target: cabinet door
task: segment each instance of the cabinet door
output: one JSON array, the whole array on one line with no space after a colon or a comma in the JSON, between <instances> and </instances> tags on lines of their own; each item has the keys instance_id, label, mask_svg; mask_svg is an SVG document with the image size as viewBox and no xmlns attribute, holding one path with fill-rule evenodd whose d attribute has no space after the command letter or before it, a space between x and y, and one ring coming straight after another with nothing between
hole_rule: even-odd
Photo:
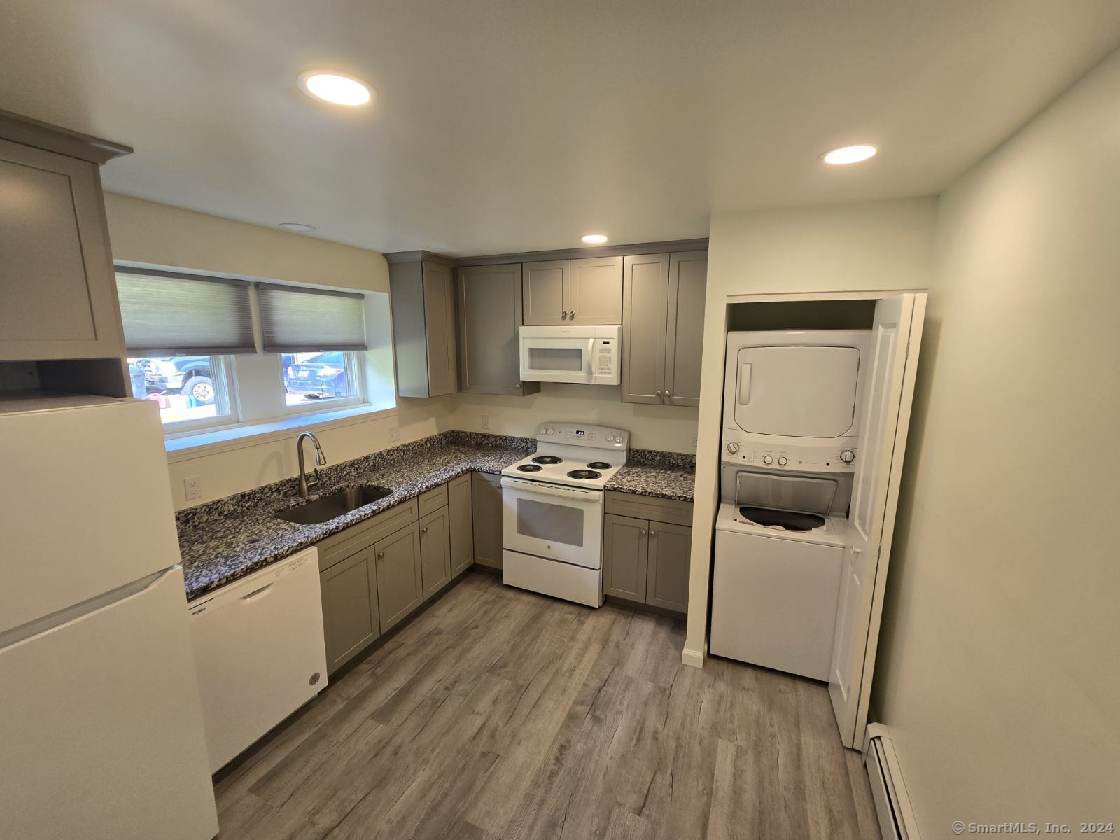
<instances>
[{"instance_id":1,"label":"cabinet door","mask_svg":"<svg viewBox=\"0 0 1120 840\"><path fill-rule=\"evenodd\" d=\"M418 526L414 523L377 542L374 546L375 553L377 590L382 632L387 631L416 608L422 601L422 588Z\"/></svg>"},{"instance_id":2,"label":"cabinet door","mask_svg":"<svg viewBox=\"0 0 1120 840\"><path fill-rule=\"evenodd\" d=\"M448 508L449 514L451 575L458 575L470 566L474 561L472 495L472 476L468 474L455 479L448 483L449 501Z\"/></svg>"},{"instance_id":3,"label":"cabinet door","mask_svg":"<svg viewBox=\"0 0 1120 840\"><path fill-rule=\"evenodd\" d=\"M491 394L521 394L539 391L539 382L521 384L519 374L518 329L522 324L521 264L465 267L459 271L458 290L459 309L460 385L463 392Z\"/></svg>"},{"instance_id":4,"label":"cabinet door","mask_svg":"<svg viewBox=\"0 0 1120 840\"><path fill-rule=\"evenodd\" d=\"M652 522L649 526L649 540L646 588L646 602L651 605L681 612L687 612L691 546L691 527Z\"/></svg>"},{"instance_id":5,"label":"cabinet door","mask_svg":"<svg viewBox=\"0 0 1120 840\"><path fill-rule=\"evenodd\" d=\"M0 204L0 360L65 359L124 356L124 345L97 165L0 139L0 194L10 199Z\"/></svg>"},{"instance_id":6,"label":"cabinet door","mask_svg":"<svg viewBox=\"0 0 1120 840\"><path fill-rule=\"evenodd\" d=\"M606 514L604 522L605 530L604 559L603 563L604 593L642 603L646 602L647 574L647 551L649 523L645 520Z\"/></svg>"},{"instance_id":7,"label":"cabinet door","mask_svg":"<svg viewBox=\"0 0 1120 840\"><path fill-rule=\"evenodd\" d=\"M561 325L568 324L566 291L569 281L571 264L568 260L525 262L522 267L522 289L525 325Z\"/></svg>"},{"instance_id":8,"label":"cabinet door","mask_svg":"<svg viewBox=\"0 0 1120 840\"><path fill-rule=\"evenodd\" d=\"M380 635L376 578L372 547L357 553L320 574L320 580L325 644L328 673L332 673Z\"/></svg>"},{"instance_id":9,"label":"cabinet door","mask_svg":"<svg viewBox=\"0 0 1120 840\"><path fill-rule=\"evenodd\" d=\"M669 277L669 297L666 390L667 401L674 405L699 406L701 360L707 269L707 253L702 251L671 254Z\"/></svg>"},{"instance_id":10,"label":"cabinet door","mask_svg":"<svg viewBox=\"0 0 1120 840\"><path fill-rule=\"evenodd\" d=\"M666 328L669 306L669 279L670 257L665 254L627 256L624 261L624 295L622 365L621 380L623 401L633 403L662 404L665 389L666 363Z\"/></svg>"},{"instance_id":11,"label":"cabinet door","mask_svg":"<svg viewBox=\"0 0 1120 840\"><path fill-rule=\"evenodd\" d=\"M429 397L453 393L457 390L456 351L454 316L454 285L451 267L427 260L423 264L423 278L428 367Z\"/></svg>"},{"instance_id":12,"label":"cabinet door","mask_svg":"<svg viewBox=\"0 0 1120 840\"><path fill-rule=\"evenodd\" d=\"M608 257L573 260L565 293L568 316L566 323L594 325L599 324L622 324L623 257Z\"/></svg>"},{"instance_id":13,"label":"cabinet door","mask_svg":"<svg viewBox=\"0 0 1120 840\"><path fill-rule=\"evenodd\" d=\"M502 521L503 511L500 482L500 477L473 472L472 487L474 545L475 562L496 569L502 569Z\"/></svg>"},{"instance_id":14,"label":"cabinet door","mask_svg":"<svg viewBox=\"0 0 1120 840\"><path fill-rule=\"evenodd\" d=\"M423 598L428 598L451 580L448 511L447 507L443 507L419 519L420 558Z\"/></svg>"}]
</instances>

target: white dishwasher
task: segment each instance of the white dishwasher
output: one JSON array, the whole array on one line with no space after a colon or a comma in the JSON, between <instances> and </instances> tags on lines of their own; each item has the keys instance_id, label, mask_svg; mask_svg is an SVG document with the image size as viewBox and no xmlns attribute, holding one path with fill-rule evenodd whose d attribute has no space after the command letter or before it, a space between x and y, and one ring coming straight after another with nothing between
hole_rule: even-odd
<instances>
[{"instance_id":1,"label":"white dishwasher","mask_svg":"<svg viewBox=\"0 0 1120 840\"><path fill-rule=\"evenodd\" d=\"M313 547L188 603L208 751L212 772L218 770L323 689L327 678L317 551Z\"/></svg>"}]
</instances>

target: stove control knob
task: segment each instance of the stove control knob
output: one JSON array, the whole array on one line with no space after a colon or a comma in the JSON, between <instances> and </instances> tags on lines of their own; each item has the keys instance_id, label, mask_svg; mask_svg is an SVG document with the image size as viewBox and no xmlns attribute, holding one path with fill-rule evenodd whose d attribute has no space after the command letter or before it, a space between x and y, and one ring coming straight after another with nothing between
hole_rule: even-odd
<instances>
[{"instance_id":1,"label":"stove control knob","mask_svg":"<svg viewBox=\"0 0 1120 840\"><path fill-rule=\"evenodd\" d=\"M773 457L768 454L762 457L762 461L764 465L771 465L773 462Z\"/></svg>"},{"instance_id":2,"label":"stove control knob","mask_svg":"<svg viewBox=\"0 0 1120 840\"><path fill-rule=\"evenodd\" d=\"M777 461L779 466L786 466L788 463L788 458L785 456L780 456Z\"/></svg>"},{"instance_id":3,"label":"stove control knob","mask_svg":"<svg viewBox=\"0 0 1120 840\"><path fill-rule=\"evenodd\" d=\"M849 464L853 462L855 458L855 452L850 449L846 449L841 451L840 456L841 461L847 464Z\"/></svg>"},{"instance_id":4,"label":"stove control knob","mask_svg":"<svg viewBox=\"0 0 1120 840\"><path fill-rule=\"evenodd\" d=\"M727 443L726 449L729 454L735 454L739 451L740 445L736 442L732 441Z\"/></svg>"}]
</instances>

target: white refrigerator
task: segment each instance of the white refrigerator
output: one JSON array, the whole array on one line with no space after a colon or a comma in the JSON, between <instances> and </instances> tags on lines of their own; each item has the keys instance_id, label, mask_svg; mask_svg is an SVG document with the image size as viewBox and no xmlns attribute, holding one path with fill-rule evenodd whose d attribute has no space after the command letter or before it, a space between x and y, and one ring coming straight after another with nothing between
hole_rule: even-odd
<instances>
[{"instance_id":1,"label":"white refrigerator","mask_svg":"<svg viewBox=\"0 0 1120 840\"><path fill-rule=\"evenodd\" d=\"M0 400L0 816L2 836L27 839L202 840L215 836L218 826L204 735L165 453L157 405L149 401L70 397L54 400Z\"/></svg>"}]
</instances>

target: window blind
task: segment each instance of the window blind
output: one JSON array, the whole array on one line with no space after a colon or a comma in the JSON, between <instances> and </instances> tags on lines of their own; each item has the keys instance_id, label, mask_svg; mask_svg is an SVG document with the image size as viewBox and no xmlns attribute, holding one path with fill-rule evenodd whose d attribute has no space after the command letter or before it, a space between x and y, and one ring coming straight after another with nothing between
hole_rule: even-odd
<instances>
[{"instance_id":1,"label":"window blind","mask_svg":"<svg viewBox=\"0 0 1120 840\"><path fill-rule=\"evenodd\" d=\"M117 273L117 285L126 345L129 351L154 355L247 353L255 351L249 282L160 272L128 272Z\"/></svg>"},{"instance_id":2,"label":"window blind","mask_svg":"<svg viewBox=\"0 0 1120 840\"><path fill-rule=\"evenodd\" d=\"M257 288L264 352L299 352L333 350L367 350L364 314L364 297L360 294L266 284L259 284Z\"/></svg>"}]
</instances>

